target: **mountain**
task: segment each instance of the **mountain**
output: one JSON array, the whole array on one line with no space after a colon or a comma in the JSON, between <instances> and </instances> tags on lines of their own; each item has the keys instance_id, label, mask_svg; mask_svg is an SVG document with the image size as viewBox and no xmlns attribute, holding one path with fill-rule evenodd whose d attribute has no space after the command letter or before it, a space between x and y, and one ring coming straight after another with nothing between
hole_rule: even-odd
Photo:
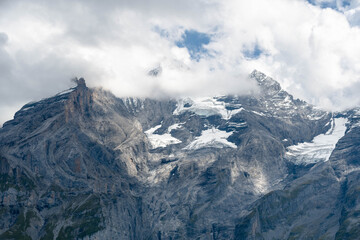
<instances>
[{"instance_id":1,"label":"mountain","mask_svg":"<svg viewBox=\"0 0 360 240\"><path fill-rule=\"evenodd\" d=\"M106 90L87 88L84 79L79 79L75 87L49 98L27 104L16 113L13 120L6 122L0 130L0 239L321 239L356 239L359 233L359 162L360 110L354 109L341 113L326 112L294 97L282 89L279 83L256 70L249 75L251 80L257 82L259 92L245 96L232 95L196 98L161 99L118 98ZM148 72L155 78L161 70Z\"/></svg>"}]
</instances>

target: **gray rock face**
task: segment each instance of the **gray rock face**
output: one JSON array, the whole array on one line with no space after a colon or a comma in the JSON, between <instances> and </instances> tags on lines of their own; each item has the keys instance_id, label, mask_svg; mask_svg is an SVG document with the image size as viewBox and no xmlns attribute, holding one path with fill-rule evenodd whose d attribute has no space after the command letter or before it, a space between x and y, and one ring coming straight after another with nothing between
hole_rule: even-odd
<instances>
[{"instance_id":1,"label":"gray rock face","mask_svg":"<svg viewBox=\"0 0 360 240\"><path fill-rule=\"evenodd\" d=\"M78 86L53 97L25 105L15 116L0 129L0 171L1 175L0 210L0 239L288 239L351 238L357 234L358 189L357 134L357 110L343 113L350 121L346 135L339 141L328 162L306 165L297 165L286 157L287 147L303 142L310 142L315 136L328 132L332 115L294 98L282 89L276 81L255 70L250 76L259 85L259 93L251 96L224 96L204 98L169 99L157 100L152 99L118 98L104 90L87 88L84 79L77 80Z\"/></svg>"},{"instance_id":2,"label":"gray rock face","mask_svg":"<svg viewBox=\"0 0 360 240\"><path fill-rule=\"evenodd\" d=\"M359 165L359 135L360 137L358 111L359 110L355 109L340 115L349 119L345 136L340 139L332 153L329 161L316 164L315 166L310 165L308 171L302 171L301 176L294 180L289 182L284 189L271 192L258 200L253 205L250 209L248 214L240 218L236 227L235 234L235 239L358 239L360 235L359 228L360 220L358 216L359 206L359 183L360 178Z\"/></svg>"}]
</instances>

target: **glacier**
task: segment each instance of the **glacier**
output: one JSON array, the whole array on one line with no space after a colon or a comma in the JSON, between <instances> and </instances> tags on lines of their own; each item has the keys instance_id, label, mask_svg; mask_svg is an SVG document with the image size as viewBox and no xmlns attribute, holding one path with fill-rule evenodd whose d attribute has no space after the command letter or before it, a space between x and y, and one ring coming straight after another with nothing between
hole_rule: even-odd
<instances>
[{"instance_id":1,"label":"glacier","mask_svg":"<svg viewBox=\"0 0 360 240\"><path fill-rule=\"evenodd\" d=\"M332 118L330 123L331 127L327 133L316 136L311 142L307 142L301 143L287 147L286 157L292 161L299 165L305 165L319 162L324 161L328 161L331 154L340 138L341 138L345 135L346 127L348 120L347 118Z\"/></svg>"}]
</instances>

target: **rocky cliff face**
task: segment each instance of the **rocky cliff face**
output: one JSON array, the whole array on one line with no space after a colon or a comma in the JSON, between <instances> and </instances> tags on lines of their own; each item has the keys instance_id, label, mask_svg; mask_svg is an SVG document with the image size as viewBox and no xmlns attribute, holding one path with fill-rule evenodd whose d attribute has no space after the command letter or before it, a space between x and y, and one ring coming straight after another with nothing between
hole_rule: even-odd
<instances>
[{"instance_id":1,"label":"rocky cliff face","mask_svg":"<svg viewBox=\"0 0 360 240\"><path fill-rule=\"evenodd\" d=\"M84 80L78 80L78 86L50 98L26 105L16 113L15 117L0 129L0 171L1 175L0 210L0 238L5 239L237 239L339 238L350 237L357 233L357 174L357 115L358 111L354 110L338 115L322 111L302 101L295 99L280 87L276 81L255 70L249 77L258 83L259 93L247 96L225 96L160 100L127 98L118 98L104 90L87 88ZM349 119L346 126L338 119ZM321 146L321 154L313 154ZM344 125L346 133L342 131L339 125ZM321 145L326 140L326 146Z\"/></svg>"},{"instance_id":2,"label":"rocky cliff face","mask_svg":"<svg viewBox=\"0 0 360 240\"><path fill-rule=\"evenodd\" d=\"M301 176L290 182L281 190L273 191L256 201L249 210L248 214L240 218L236 226L235 235L235 239L358 239L360 235L359 229L360 223L358 216L359 202L359 183L360 177L359 166L359 125L359 112L356 108L352 110L341 114L337 118L347 118L345 135L337 142L332 152L328 161L316 163L316 165L304 163L303 168L307 168L307 171L302 171Z\"/></svg>"}]
</instances>

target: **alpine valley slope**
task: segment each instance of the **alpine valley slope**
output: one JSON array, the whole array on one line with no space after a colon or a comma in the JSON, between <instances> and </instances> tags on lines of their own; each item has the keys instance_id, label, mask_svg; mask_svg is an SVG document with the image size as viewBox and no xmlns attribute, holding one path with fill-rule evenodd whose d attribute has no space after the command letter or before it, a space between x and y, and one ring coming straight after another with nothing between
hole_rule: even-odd
<instances>
[{"instance_id":1,"label":"alpine valley slope","mask_svg":"<svg viewBox=\"0 0 360 240\"><path fill-rule=\"evenodd\" d=\"M259 93L247 96L227 96L158 100L151 99L119 98L104 90L87 88L84 79L79 79L77 87L43 100L27 104L15 114L14 119L5 123L0 131L0 239L321 239L355 239L360 233L359 211L360 207L359 188L360 174L360 111L356 109L336 114L323 111L291 96L274 80L255 70L249 77L259 85Z\"/></svg>"}]
</instances>

